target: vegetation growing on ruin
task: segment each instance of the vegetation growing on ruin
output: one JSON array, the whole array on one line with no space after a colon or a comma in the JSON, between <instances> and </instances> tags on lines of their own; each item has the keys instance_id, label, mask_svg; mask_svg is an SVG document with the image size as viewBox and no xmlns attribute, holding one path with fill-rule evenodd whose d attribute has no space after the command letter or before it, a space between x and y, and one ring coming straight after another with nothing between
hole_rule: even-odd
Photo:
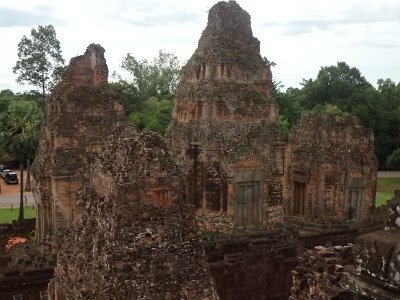
<instances>
[{"instance_id":1,"label":"vegetation growing on ruin","mask_svg":"<svg viewBox=\"0 0 400 300\"><path fill-rule=\"evenodd\" d=\"M349 115L349 113L347 113L340 109L337 105L331 104L327 103L329 104L319 104L314 107L309 111L306 113L317 114L323 114L330 115L338 117Z\"/></svg>"}]
</instances>

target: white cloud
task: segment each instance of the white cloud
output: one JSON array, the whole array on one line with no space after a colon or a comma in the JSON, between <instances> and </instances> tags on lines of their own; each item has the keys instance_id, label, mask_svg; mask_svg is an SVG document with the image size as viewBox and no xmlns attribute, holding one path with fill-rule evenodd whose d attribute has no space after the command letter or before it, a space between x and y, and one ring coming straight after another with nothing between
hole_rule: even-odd
<instances>
[{"instance_id":1,"label":"white cloud","mask_svg":"<svg viewBox=\"0 0 400 300\"><path fill-rule=\"evenodd\" d=\"M358 68L371 83L375 83L378 78L389 77L396 81L400 81L400 66L397 58L400 44L400 7L397 0L374 1L370 0L360 1L337 0L333 1L307 0L300 1L286 0L277 1L240 0L236 1L251 14L253 33L261 42L262 54L278 63L273 70L274 76L286 86L295 86L305 78L315 77L320 67L334 64L338 61L345 61L350 65ZM7 1L0 5L0 33L2 37L2 54L0 58L0 90L4 88L24 89L15 84L15 77L11 70L16 61L17 45L23 35L29 35L31 28L40 25L54 24L62 48L64 57L68 62L71 57L82 54L90 43L100 43L106 50L106 57L110 71L117 70L122 57L129 51L138 57L154 57L160 49L175 52L182 61L187 60L196 48L198 40L207 23L207 11L218 1L204 0L200 1L174 0L167 1L155 0L106 0L88 1L27 0Z\"/></svg>"},{"instance_id":2,"label":"white cloud","mask_svg":"<svg viewBox=\"0 0 400 300\"><path fill-rule=\"evenodd\" d=\"M0 7L0 27L11 27L32 26L36 26L39 24L49 24L60 25L64 23L63 21L56 18L52 17L52 9L49 7L38 7L30 11L19 9L10 8L4 7Z\"/></svg>"}]
</instances>

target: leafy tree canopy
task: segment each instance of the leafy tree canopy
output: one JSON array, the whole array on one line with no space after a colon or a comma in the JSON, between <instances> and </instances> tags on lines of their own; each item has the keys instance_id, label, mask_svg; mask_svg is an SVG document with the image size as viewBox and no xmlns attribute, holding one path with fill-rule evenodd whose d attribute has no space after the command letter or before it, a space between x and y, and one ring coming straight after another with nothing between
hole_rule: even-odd
<instances>
[{"instance_id":1,"label":"leafy tree canopy","mask_svg":"<svg viewBox=\"0 0 400 300\"><path fill-rule=\"evenodd\" d=\"M11 103L15 101L31 101L36 102L37 105L42 108L44 104L43 101L42 95L38 92L33 90L28 92L19 93L13 94L15 93L8 89L4 90L0 90L0 114L7 111L8 108Z\"/></svg>"},{"instance_id":2,"label":"leafy tree canopy","mask_svg":"<svg viewBox=\"0 0 400 300\"><path fill-rule=\"evenodd\" d=\"M141 111L144 107L144 102L151 97L162 98L169 98L175 93L178 81L179 72L181 67L179 60L174 54L166 52L159 51L158 56L151 60L143 59L139 60L129 53L123 59L121 67L132 75L131 80L125 81L121 80L117 83L123 92L125 108L128 115L134 111Z\"/></svg>"},{"instance_id":3,"label":"leafy tree canopy","mask_svg":"<svg viewBox=\"0 0 400 300\"><path fill-rule=\"evenodd\" d=\"M400 85L389 79L379 79L377 88L373 87L365 78L357 68L351 67L344 62L339 62L335 65L321 68L315 79L303 80L302 88L288 88L284 93L279 84L274 83L272 93L280 111L280 126L284 133L305 113L321 113L337 115L348 114L358 116L362 125L373 130L375 137L375 150L380 164L380 168L396 166L397 152L393 152L400 147Z\"/></svg>"},{"instance_id":4,"label":"leafy tree canopy","mask_svg":"<svg viewBox=\"0 0 400 300\"><path fill-rule=\"evenodd\" d=\"M157 132L164 135L166 131L171 120L172 103L172 99L159 99L155 97L149 97L144 103L144 107L142 111L138 112L133 112L129 115L128 120L132 123L140 130L151 130Z\"/></svg>"},{"instance_id":5,"label":"leafy tree canopy","mask_svg":"<svg viewBox=\"0 0 400 300\"><path fill-rule=\"evenodd\" d=\"M153 60L149 61L145 59L138 60L133 56L130 53L126 55L122 62L121 67L130 73L133 77L133 82L139 93L144 98L148 98L154 96L166 95L175 93L178 81L178 76L180 68L180 64L178 59L174 54L165 52L159 51L158 57L153 58Z\"/></svg>"},{"instance_id":6,"label":"leafy tree canopy","mask_svg":"<svg viewBox=\"0 0 400 300\"><path fill-rule=\"evenodd\" d=\"M15 101L11 102L6 111L0 114L0 145L1 149L12 157L17 160L25 160L29 158L33 158L35 154L38 141L39 129L42 119L42 115L41 111L36 103L32 101L25 101Z\"/></svg>"},{"instance_id":7,"label":"leafy tree canopy","mask_svg":"<svg viewBox=\"0 0 400 300\"><path fill-rule=\"evenodd\" d=\"M26 101L22 100L11 102L6 111L0 114L0 149L16 160L19 160L20 164L20 202L18 220L21 221L24 219L24 212L23 208L24 204L23 197L23 161L28 160L34 157L38 143L39 129L42 117L41 111L35 101Z\"/></svg>"},{"instance_id":8,"label":"leafy tree canopy","mask_svg":"<svg viewBox=\"0 0 400 300\"><path fill-rule=\"evenodd\" d=\"M64 69L64 60L61 54L61 50L60 43L57 39L55 29L51 24L46 26L38 26L38 29L32 28L30 38L23 36L18 45L18 60L12 71L18 75L17 82L23 84L30 84L40 89L43 97L44 97L60 78L61 75Z\"/></svg>"},{"instance_id":9,"label":"leafy tree canopy","mask_svg":"<svg viewBox=\"0 0 400 300\"><path fill-rule=\"evenodd\" d=\"M319 104L317 105L309 111L309 113L316 114L323 114L335 116L342 116L349 115L349 114L344 112L339 108L335 105L331 104L327 104L323 105Z\"/></svg>"},{"instance_id":10,"label":"leafy tree canopy","mask_svg":"<svg viewBox=\"0 0 400 300\"><path fill-rule=\"evenodd\" d=\"M344 62L338 62L336 66L322 67L318 74L316 79L303 80L302 87L303 97L301 100L302 104L305 108L309 109L319 104L323 105L327 103L337 105L342 111L349 111L349 109L354 103L356 95L365 89L371 87L371 85L360 72L357 68L351 67Z\"/></svg>"},{"instance_id":11,"label":"leafy tree canopy","mask_svg":"<svg viewBox=\"0 0 400 300\"><path fill-rule=\"evenodd\" d=\"M400 148L397 148L399 149L395 149L390 155L388 155L386 162L386 168L390 170L400 170Z\"/></svg>"}]
</instances>

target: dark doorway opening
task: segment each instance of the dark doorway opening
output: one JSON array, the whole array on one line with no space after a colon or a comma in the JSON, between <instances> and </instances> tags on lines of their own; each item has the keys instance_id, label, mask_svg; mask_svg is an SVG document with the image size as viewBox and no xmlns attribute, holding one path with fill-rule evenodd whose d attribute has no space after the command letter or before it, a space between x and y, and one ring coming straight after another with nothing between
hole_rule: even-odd
<instances>
[{"instance_id":1,"label":"dark doorway opening","mask_svg":"<svg viewBox=\"0 0 400 300\"><path fill-rule=\"evenodd\" d=\"M237 183L235 197L235 201L236 205L235 214L236 226L245 228L252 227L259 227L261 224L260 192L260 182L241 182Z\"/></svg>"},{"instance_id":2,"label":"dark doorway opening","mask_svg":"<svg viewBox=\"0 0 400 300\"><path fill-rule=\"evenodd\" d=\"M294 185L294 214L300 215L304 215L305 213L305 195L306 185L305 183L297 182L295 180Z\"/></svg>"}]
</instances>

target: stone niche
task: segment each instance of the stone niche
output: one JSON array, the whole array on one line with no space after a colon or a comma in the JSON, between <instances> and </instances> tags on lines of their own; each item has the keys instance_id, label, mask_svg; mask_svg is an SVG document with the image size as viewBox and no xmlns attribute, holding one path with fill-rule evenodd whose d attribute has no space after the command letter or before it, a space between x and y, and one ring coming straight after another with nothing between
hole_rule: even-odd
<instances>
[{"instance_id":1,"label":"stone niche","mask_svg":"<svg viewBox=\"0 0 400 300\"><path fill-rule=\"evenodd\" d=\"M108 68L104 56L104 50L100 45L90 44L84 55L73 58L63 75L61 80L54 90L46 103L44 120L41 131L38 153L32 169L34 181L33 188L37 210L36 238L43 245L49 238L52 240L60 227L72 224L79 216L79 211L76 204L77 192L88 174L89 167L94 157L100 150L104 142L104 138L108 136L112 125L120 121L124 116L120 95L107 87Z\"/></svg>"},{"instance_id":2,"label":"stone niche","mask_svg":"<svg viewBox=\"0 0 400 300\"><path fill-rule=\"evenodd\" d=\"M188 174L188 179L197 210L199 227L206 232L230 232L236 228L249 230L266 228L282 221L282 211L281 198L284 146L278 128L278 110L270 95L270 90L272 77L270 69L260 55L260 43L252 34L250 16L234 1L220 1L210 9L207 25L202 34L196 50L182 70L172 115L173 121L168 137L171 148L178 156L182 157L182 163Z\"/></svg>"},{"instance_id":3,"label":"stone niche","mask_svg":"<svg viewBox=\"0 0 400 300\"><path fill-rule=\"evenodd\" d=\"M285 152L285 171L283 183L283 196L287 215L318 223L333 223L345 221L362 221L367 219L373 206L376 189L377 171L377 160L374 153L372 132L360 126L357 118L348 116L339 117L324 115L309 115L301 119L292 129L289 136L289 142Z\"/></svg>"},{"instance_id":4,"label":"stone niche","mask_svg":"<svg viewBox=\"0 0 400 300\"><path fill-rule=\"evenodd\" d=\"M90 172L90 181L83 185L78 194L78 206L82 212L81 217L76 223L73 230L65 230L58 246L58 259L54 277L49 286L49 299L218 299L202 245L199 240L192 200L186 193L185 183L181 172L168 151L166 145L156 133L138 133L132 125L121 123L113 128L102 152L94 162Z\"/></svg>"}]
</instances>

